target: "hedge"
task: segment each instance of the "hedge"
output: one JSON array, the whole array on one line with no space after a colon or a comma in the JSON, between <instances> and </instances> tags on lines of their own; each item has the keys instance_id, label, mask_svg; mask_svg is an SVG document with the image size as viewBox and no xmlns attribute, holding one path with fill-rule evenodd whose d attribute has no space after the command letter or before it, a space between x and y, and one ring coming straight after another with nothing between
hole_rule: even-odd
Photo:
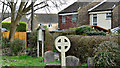
<instances>
[{"instance_id":1,"label":"hedge","mask_svg":"<svg viewBox=\"0 0 120 68\"><path fill-rule=\"evenodd\" d=\"M97 48L99 44L105 41L109 41L119 43L119 42L118 38L119 40L118 36L87 36L73 35L70 35L66 36L70 39L71 45L71 46L68 52L66 52L66 56L73 55L71 56L76 56L78 59L79 57L80 63L81 64L87 63L87 58L89 57L93 57L95 55L94 50L95 49Z\"/></svg>"},{"instance_id":2,"label":"hedge","mask_svg":"<svg viewBox=\"0 0 120 68\"><path fill-rule=\"evenodd\" d=\"M19 22L19 24L16 30L16 32L26 32L27 30L27 23L25 22ZM6 28L9 32L10 30L10 24L12 23L8 22L2 22L2 28Z\"/></svg>"}]
</instances>

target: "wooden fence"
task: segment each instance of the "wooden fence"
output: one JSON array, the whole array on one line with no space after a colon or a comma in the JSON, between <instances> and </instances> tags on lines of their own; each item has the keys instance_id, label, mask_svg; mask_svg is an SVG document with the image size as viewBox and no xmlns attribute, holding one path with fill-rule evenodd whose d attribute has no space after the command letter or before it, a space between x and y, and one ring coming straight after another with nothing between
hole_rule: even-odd
<instances>
[{"instance_id":1,"label":"wooden fence","mask_svg":"<svg viewBox=\"0 0 120 68\"><path fill-rule=\"evenodd\" d=\"M27 33L25 32L15 32L14 39L19 38L21 40L25 40L25 48L27 48ZM2 35L3 37L7 37L8 39L9 35L9 32L3 32Z\"/></svg>"}]
</instances>

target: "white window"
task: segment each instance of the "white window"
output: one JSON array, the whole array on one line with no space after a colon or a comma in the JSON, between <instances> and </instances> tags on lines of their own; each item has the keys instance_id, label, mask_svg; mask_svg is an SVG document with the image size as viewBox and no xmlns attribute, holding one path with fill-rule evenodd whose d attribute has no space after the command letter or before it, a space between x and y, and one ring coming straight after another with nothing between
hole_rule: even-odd
<instances>
[{"instance_id":1,"label":"white window","mask_svg":"<svg viewBox=\"0 0 120 68\"><path fill-rule=\"evenodd\" d=\"M48 27L51 28L52 26L52 24L49 24Z\"/></svg>"},{"instance_id":2,"label":"white window","mask_svg":"<svg viewBox=\"0 0 120 68\"><path fill-rule=\"evenodd\" d=\"M77 20L77 16L78 15L74 14L72 16L72 21L76 21Z\"/></svg>"},{"instance_id":3,"label":"white window","mask_svg":"<svg viewBox=\"0 0 120 68\"><path fill-rule=\"evenodd\" d=\"M65 16L62 16L62 24L65 24Z\"/></svg>"},{"instance_id":4,"label":"white window","mask_svg":"<svg viewBox=\"0 0 120 68\"><path fill-rule=\"evenodd\" d=\"M111 19L112 15L111 13L106 13L106 19Z\"/></svg>"},{"instance_id":5,"label":"white window","mask_svg":"<svg viewBox=\"0 0 120 68\"><path fill-rule=\"evenodd\" d=\"M93 14L93 25L97 25L97 14Z\"/></svg>"}]
</instances>

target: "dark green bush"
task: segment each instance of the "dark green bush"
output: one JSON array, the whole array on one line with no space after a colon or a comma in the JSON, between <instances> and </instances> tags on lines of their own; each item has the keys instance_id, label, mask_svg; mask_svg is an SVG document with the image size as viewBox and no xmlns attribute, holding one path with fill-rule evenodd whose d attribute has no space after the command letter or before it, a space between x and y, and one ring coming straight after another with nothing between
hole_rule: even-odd
<instances>
[{"instance_id":1,"label":"dark green bush","mask_svg":"<svg viewBox=\"0 0 120 68\"><path fill-rule=\"evenodd\" d=\"M120 29L116 32L118 32L119 35L120 33Z\"/></svg>"},{"instance_id":2,"label":"dark green bush","mask_svg":"<svg viewBox=\"0 0 120 68\"><path fill-rule=\"evenodd\" d=\"M10 48L12 52L14 55L18 55L20 52L24 51L25 43L25 41L23 40L18 39L14 39L10 44Z\"/></svg>"},{"instance_id":3,"label":"dark green bush","mask_svg":"<svg viewBox=\"0 0 120 68\"><path fill-rule=\"evenodd\" d=\"M19 22L19 24L16 30L16 32L26 32L27 30L27 23L25 22ZM7 28L5 29L10 30L11 27L10 26L11 23L9 22L2 22L2 28Z\"/></svg>"},{"instance_id":4,"label":"dark green bush","mask_svg":"<svg viewBox=\"0 0 120 68\"><path fill-rule=\"evenodd\" d=\"M88 32L94 31L94 29L90 27L80 27L78 28L77 28L75 32L76 32L76 35L83 35L87 33Z\"/></svg>"},{"instance_id":5,"label":"dark green bush","mask_svg":"<svg viewBox=\"0 0 120 68\"><path fill-rule=\"evenodd\" d=\"M88 63L87 62L87 58L89 57L93 57L95 55L94 48L97 48L99 44L103 42L104 41L109 41L118 43L119 41L118 42L118 37L116 36L86 36L72 35L68 35L70 36L66 36L70 39L71 45L71 46L68 52L66 52L66 56L72 55L78 57L80 60L80 64Z\"/></svg>"},{"instance_id":6,"label":"dark green bush","mask_svg":"<svg viewBox=\"0 0 120 68\"><path fill-rule=\"evenodd\" d=\"M85 33L89 36L101 35L104 35L105 37L106 33L102 31L93 31L91 32L90 32Z\"/></svg>"},{"instance_id":7,"label":"dark green bush","mask_svg":"<svg viewBox=\"0 0 120 68\"><path fill-rule=\"evenodd\" d=\"M115 58L114 58L112 53L108 52L97 52L95 56L94 57L94 66L98 67L98 66L106 68L108 66L116 66L117 64L115 62Z\"/></svg>"},{"instance_id":8,"label":"dark green bush","mask_svg":"<svg viewBox=\"0 0 120 68\"><path fill-rule=\"evenodd\" d=\"M120 63L120 49L119 49L119 46L118 43L115 42L112 42L112 41L105 41L100 44L99 45L97 48L95 48L95 51L96 53L105 52L105 56L103 55L103 56L101 56L103 59L102 60L105 58L106 58L107 60L105 61L106 63L103 64L111 66L110 65L114 65L114 64L112 64L112 62L110 60L114 60L113 63L116 63L118 65L117 63ZM97 59L95 59L96 60L96 62L94 62L98 64L97 62L101 62L101 60L99 60L97 61ZM108 53L111 54L111 56L106 56ZM107 54L106 53L107 53ZM99 57L100 58L100 57ZM99 64L100 64L100 63ZM108 64L109 63L109 64Z\"/></svg>"}]
</instances>

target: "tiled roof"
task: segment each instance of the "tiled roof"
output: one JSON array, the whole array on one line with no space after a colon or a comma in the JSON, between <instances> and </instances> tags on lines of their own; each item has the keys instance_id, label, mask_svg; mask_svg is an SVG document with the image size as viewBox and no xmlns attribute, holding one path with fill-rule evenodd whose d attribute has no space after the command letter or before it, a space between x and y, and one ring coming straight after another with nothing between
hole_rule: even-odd
<instances>
[{"instance_id":1,"label":"tiled roof","mask_svg":"<svg viewBox=\"0 0 120 68\"><path fill-rule=\"evenodd\" d=\"M96 8L91 11L101 11L106 10L110 10L117 6L118 4L118 2L106 2Z\"/></svg>"},{"instance_id":2,"label":"tiled roof","mask_svg":"<svg viewBox=\"0 0 120 68\"><path fill-rule=\"evenodd\" d=\"M90 3L88 2L74 2L74 3L63 10L59 12L59 14L62 13L66 13L77 12L78 10L79 9L84 6Z\"/></svg>"},{"instance_id":3,"label":"tiled roof","mask_svg":"<svg viewBox=\"0 0 120 68\"><path fill-rule=\"evenodd\" d=\"M58 23L58 15L56 14L35 14L34 20L40 23Z\"/></svg>"}]
</instances>

